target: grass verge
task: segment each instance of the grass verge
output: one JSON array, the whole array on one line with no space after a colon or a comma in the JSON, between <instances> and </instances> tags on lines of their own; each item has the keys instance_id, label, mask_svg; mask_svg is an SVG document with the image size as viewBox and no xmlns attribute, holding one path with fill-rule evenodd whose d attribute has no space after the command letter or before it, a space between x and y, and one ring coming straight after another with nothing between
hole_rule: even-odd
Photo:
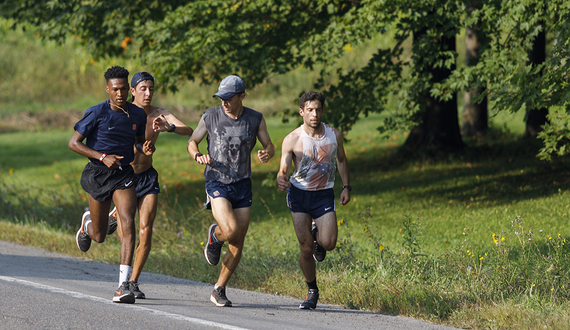
<instances>
[{"instance_id":1,"label":"grass verge","mask_svg":"<svg viewBox=\"0 0 570 330\"><path fill-rule=\"evenodd\" d=\"M535 159L536 146L496 129L491 141L472 148L455 158L423 159L403 158L395 151L403 137L395 135L383 141L375 130L379 117L372 117L357 124L346 145L354 190L351 203L337 208L339 239L337 247L317 269L322 301L347 307L408 316L464 328L566 329L568 322L568 236L567 192L568 164L564 159L546 163ZM119 263L119 243L115 234L102 244L96 244L84 255L75 246L74 235L86 202L86 196L79 186L79 176L86 161L65 148L72 131L60 131L8 133L0 136L0 146L4 152L0 167L0 239L76 256L115 264ZM213 220L210 212L203 209L203 168L190 161L184 149L186 139L171 135L160 135L154 162L161 176L162 191L154 230L153 249L144 270L212 283L216 280L220 268L207 265L202 254L206 231ZM279 163L277 156L267 164L253 163L254 203L243 259L229 286L302 298L306 290L297 262L298 248L284 194L277 191L273 180ZM267 121L272 138L278 146L295 124L282 124L278 118L269 117Z\"/></svg>"}]
</instances>

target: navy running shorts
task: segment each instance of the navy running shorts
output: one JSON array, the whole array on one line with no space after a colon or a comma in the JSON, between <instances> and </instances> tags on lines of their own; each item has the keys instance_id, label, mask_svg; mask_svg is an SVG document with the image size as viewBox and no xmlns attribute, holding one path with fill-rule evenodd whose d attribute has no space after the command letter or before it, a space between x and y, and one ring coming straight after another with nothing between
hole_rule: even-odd
<instances>
[{"instance_id":1,"label":"navy running shorts","mask_svg":"<svg viewBox=\"0 0 570 330\"><path fill-rule=\"evenodd\" d=\"M308 191L297 188L292 185L287 190L287 205L292 212L299 213L308 213L313 219L317 219L327 213L335 211L335 198L333 188L314 191Z\"/></svg>"},{"instance_id":2,"label":"navy running shorts","mask_svg":"<svg viewBox=\"0 0 570 330\"><path fill-rule=\"evenodd\" d=\"M229 184L225 184L215 181L207 181L205 185L207 196L206 208L211 209L210 199L221 197L227 199L231 204L234 209L249 207L252 205L252 186L251 179L248 178L237 182Z\"/></svg>"},{"instance_id":3,"label":"navy running shorts","mask_svg":"<svg viewBox=\"0 0 570 330\"><path fill-rule=\"evenodd\" d=\"M135 186L136 182L136 179L134 171L131 165L124 165L119 168L113 169L109 169L105 164L96 164L92 162L88 162L83 170L80 181L81 187L96 200L100 202L103 202L111 200L115 190L119 190L128 189Z\"/></svg>"},{"instance_id":4,"label":"navy running shorts","mask_svg":"<svg viewBox=\"0 0 570 330\"><path fill-rule=\"evenodd\" d=\"M158 173L154 167L150 167L150 168L140 173L136 173L135 175L137 179L137 183L135 188L136 190L136 194L137 198L150 194L160 194L160 186L158 180Z\"/></svg>"}]
</instances>

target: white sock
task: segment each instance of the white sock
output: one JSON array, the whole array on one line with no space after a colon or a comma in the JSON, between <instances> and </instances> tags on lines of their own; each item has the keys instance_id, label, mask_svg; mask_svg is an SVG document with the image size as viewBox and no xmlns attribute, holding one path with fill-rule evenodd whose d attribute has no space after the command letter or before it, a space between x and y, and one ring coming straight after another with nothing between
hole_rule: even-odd
<instances>
[{"instance_id":1,"label":"white sock","mask_svg":"<svg viewBox=\"0 0 570 330\"><path fill-rule=\"evenodd\" d=\"M89 235L88 230L88 226L91 222L92 224L92 220L88 219L90 220L85 221L84 228L84 234L85 232L88 236Z\"/></svg>"},{"instance_id":2,"label":"white sock","mask_svg":"<svg viewBox=\"0 0 570 330\"><path fill-rule=\"evenodd\" d=\"M131 266L121 264L120 267L119 282L119 286L124 282L128 282L129 277L132 269Z\"/></svg>"}]
</instances>

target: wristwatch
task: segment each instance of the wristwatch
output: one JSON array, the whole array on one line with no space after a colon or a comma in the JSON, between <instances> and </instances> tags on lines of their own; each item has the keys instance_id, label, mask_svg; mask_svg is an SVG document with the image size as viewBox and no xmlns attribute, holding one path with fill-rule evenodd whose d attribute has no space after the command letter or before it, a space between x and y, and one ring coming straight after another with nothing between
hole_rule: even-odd
<instances>
[{"instance_id":1,"label":"wristwatch","mask_svg":"<svg viewBox=\"0 0 570 330\"><path fill-rule=\"evenodd\" d=\"M352 186L350 185L344 185L343 188L343 190L346 189L350 190L349 191L349 193L352 189Z\"/></svg>"},{"instance_id":2,"label":"wristwatch","mask_svg":"<svg viewBox=\"0 0 570 330\"><path fill-rule=\"evenodd\" d=\"M169 123L170 129L169 128L168 132L174 132L176 128L176 127L175 125L171 123L170 125Z\"/></svg>"},{"instance_id":3,"label":"wristwatch","mask_svg":"<svg viewBox=\"0 0 570 330\"><path fill-rule=\"evenodd\" d=\"M195 156L195 161L197 161L197 157L199 157L203 155L203 154L199 152L199 154L198 152Z\"/></svg>"}]
</instances>

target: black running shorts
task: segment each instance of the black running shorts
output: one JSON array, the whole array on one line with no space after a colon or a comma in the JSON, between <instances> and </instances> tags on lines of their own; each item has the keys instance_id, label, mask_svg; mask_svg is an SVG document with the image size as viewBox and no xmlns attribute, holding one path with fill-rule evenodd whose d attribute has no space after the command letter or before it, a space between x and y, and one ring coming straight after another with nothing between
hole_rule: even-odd
<instances>
[{"instance_id":1,"label":"black running shorts","mask_svg":"<svg viewBox=\"0 0 570 330\"><path fill-rule=\"evenodd\" d=\"M140 173L135 174L137 179L136 190L137 199L145 195L152 194L156 194L160 193L160 188L158 180L158 172L153 168L155 167L150 167L150 168Z\"/></svg>"},{"instance_id":2,"label":"black running shorts","mask_svg":"<svg viewBox=\"0 0 570 330\"><path fill-rule=\"evenodd\" d=\"M115 190L119 190L128 189L135 186L136 180L134 171L131 165L124 165L119 168L114 169L110 169L106 166L102 164L95 164L92 162L88 162L82 173L80 181L81 187L96 200L100 202L110 201Z\"/></svg>"},{"instance_id":3,"label":"black running shorts","mask_svg":"<svg viewBox=\"0 0 570 330\"><path fill-rule=\"evenodd\" d=\"M207 181L205 185L207 196L207 201L206 205L207 209L211 209L211 199L221 197L227 199L231 204L233 209L251 207L252 203L252 184L251 179L247 178L238 182L227 184L215 181Z\"/></svg>"},{"instance_id":4,"label":"black running shorts","mask_svg":"<svg viewBox=\"0 0 570 330\"><path fill-rule=\"evenodd\" d=\"M335 211L335 196L332 188L328 189L313 191L307 191L299 189L292 185L287 190L287 205L292 212L306 213L310 214L313 219L317 219L327 213Z\"/></svg>"}]
</instances>

